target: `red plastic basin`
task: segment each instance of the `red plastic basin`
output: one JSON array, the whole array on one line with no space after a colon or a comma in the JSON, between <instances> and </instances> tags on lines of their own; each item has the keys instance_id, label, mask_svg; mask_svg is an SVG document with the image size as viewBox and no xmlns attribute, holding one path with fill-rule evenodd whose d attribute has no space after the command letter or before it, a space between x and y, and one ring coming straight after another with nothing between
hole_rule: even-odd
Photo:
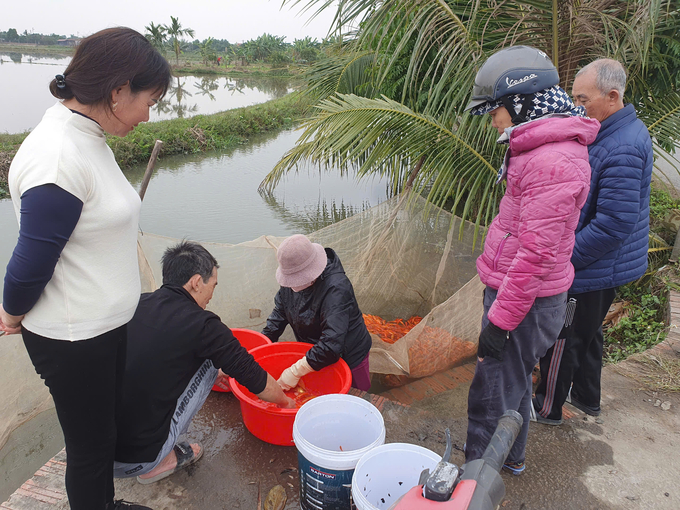
<instances>
[{"instance_id":1,"label":"red plastic basin","mask_svg":"<svg viewBox=\"0 0 680 510\"><path fill-rule=\"evenodd\" d=\"M231 377L230 384L234 395L239 399L243 420L246 427L254 436L268 443L287 446L294 446L292 434L294 420L298 409L282 409L262 401ZM258 347L250 351L254 358L274 379L278 379L284 370L303 357L308 350L312 348L313 344L293 342L279 342ZM319 371L312 372L303 378L304 385L312 392L319 394L348 393L352 380L352 374L346 362L341 360Z\"/></svg>"},{"instance_id":2,"label":"red plastic basin","mask_svg":"<svg viewBox=\"0 0 680 510\"><path fill-rule=\"evenodd\" d=\"M268 344L272 343L270 339L263 334L259 332L251 330L238 328L231 329L233 335L246 350L250 352L253 349ZM211 391L224 392L229 392L229 390L225 390L215 385L214 385Z\"/></svg>"}]
</instances>

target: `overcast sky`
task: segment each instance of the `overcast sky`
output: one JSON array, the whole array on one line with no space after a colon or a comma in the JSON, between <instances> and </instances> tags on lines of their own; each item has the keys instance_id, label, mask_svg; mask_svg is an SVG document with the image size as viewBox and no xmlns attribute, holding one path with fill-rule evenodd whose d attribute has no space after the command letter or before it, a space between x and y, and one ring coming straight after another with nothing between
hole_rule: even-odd
<instances>
[{"instance_id":1,"label":"overcast sky","mask_svg":"<svg viewBox=\"0 0 680 510\"><path fill-rule=\"evenodd\" d=\"M24 30L46 34L54 33L68 35L85 36L104 28L115 26L127 26L142 32L151 21L157 24L170 24L170 16L178 17L182 26L194 29L196 39L203 40L209 37L237 42L254 38L266 32L274 35L287 36L286 42L309 35L320 40L327 35L334 13L329 10L308 23L310 15L300 13L300 7L291 8L287 5L281 9L282 0L119 0L108 2L93 0L6 0L0 10L0 32L14 27L21 34Z\"/></svg>"}]
</instances>

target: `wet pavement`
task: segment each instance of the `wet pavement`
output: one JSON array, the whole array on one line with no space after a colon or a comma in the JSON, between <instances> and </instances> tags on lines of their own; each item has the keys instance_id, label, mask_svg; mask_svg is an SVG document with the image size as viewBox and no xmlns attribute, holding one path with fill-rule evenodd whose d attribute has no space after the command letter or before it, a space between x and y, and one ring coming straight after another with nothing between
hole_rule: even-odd
<instances>
[{"instance_id":1,"label":"wet pavement","mask_svg":"<svg viewBox=\"0 0 680 510\"><path fill-rule=\"evenodd\" d=\"M655 392L645 389L636 373L635 361L628 361L603 369L602 416L595 418L578 413L559 427L531 423L527 450L527 469L520 477L502 473L507 495L500 505L501 510L579 509L660 509L677 510L680 506L680 411L680 394ZM262 509L268 490L277 485L283 486L287 496L286 510L300 508L296 447L275 446L261 441L250 434L242 423L239 403L233 395L213 392L189 429L187 440L201 442L205 450L204 457L196 464L152 485L140 485L133 479L116 481L116 497L145 504L156 510L175 510ZM380 409L385 421L386 443L403 442L419 445L441 454L445 447L444 430L449 426L454 446L452 462L463 464L462 445L465 439L468 380L460 380L463 374L473 374L471 365L447 371L451 378L448 382L439 376L416 381L400 389L411 398L411 406L406 406L377 395L357 393ZM63 491L63 453L61 458L45 466L38 475L24 485L2 509L63 510L68 508ZM678 295L669 338L651 352L677 358L680 354L680 299ZM20 496L30 493L32 503L22 506Z\"/></svg>"},{"instance_id":2,"label":"wet pavement","mask_svg":"<svg viewBox=\"0 0 680 510\"><path fill-rule=\"evenodd\" d=\"M276 446L261 441L250 434L242 423L238 400L231 394L213 392L193 422L187 434L189 441L200 441L205 449L204 457L196 464L152 485L143 486L132 480L117 480L116 497L147 504L157 510L192 509L257 509L258 494L263 502L272 486L281 485L285 488L288 499L285 509L299 509L299 484L297 466L297 450L293 447ZM367 394L363 394L367 400L377 402L382 412L386 428L386 443L406 442L423 446L441 454L445 448L444 430L447 425L424 411L408 407ZM464 429L464 416L457 430L457 434Z\"/></svg>"}]
</instances>

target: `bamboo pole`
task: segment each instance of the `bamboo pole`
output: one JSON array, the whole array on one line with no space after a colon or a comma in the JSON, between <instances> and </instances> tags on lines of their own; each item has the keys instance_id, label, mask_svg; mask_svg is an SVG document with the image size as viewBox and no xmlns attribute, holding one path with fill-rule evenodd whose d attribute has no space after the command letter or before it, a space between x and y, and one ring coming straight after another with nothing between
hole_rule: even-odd
<instances>
[{"instance_id":1,"label":"bamboo pole","mask_svg":"<svg viewBox=\"0 0 680 510\"><path fill-rule=\"evenodd\" d=\"M157 158L163 144L162 140L156 140L153 150L151 155L144 175L139 193L141 201L143 200L154 169Z\"/></svg>"}]
</instances>

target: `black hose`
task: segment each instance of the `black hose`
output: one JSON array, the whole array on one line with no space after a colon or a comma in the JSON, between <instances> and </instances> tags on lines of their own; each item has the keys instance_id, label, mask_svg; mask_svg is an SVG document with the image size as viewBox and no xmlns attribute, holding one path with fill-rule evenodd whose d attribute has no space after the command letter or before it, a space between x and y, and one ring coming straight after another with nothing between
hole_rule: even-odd
<instances>
[{"instance_id":1,"label":"black hose","mask_svg":"<svg viewBox=\"0 0 680 510\"><path fill-rule=\"evenodd\" d=\"M513 445L515 440L521 429L523 422L523 418L517 411L511 410L507 410L500 419L497 428L488 445L482 457L485 462L499 473Z\"/></svg>"}]
</instances>

